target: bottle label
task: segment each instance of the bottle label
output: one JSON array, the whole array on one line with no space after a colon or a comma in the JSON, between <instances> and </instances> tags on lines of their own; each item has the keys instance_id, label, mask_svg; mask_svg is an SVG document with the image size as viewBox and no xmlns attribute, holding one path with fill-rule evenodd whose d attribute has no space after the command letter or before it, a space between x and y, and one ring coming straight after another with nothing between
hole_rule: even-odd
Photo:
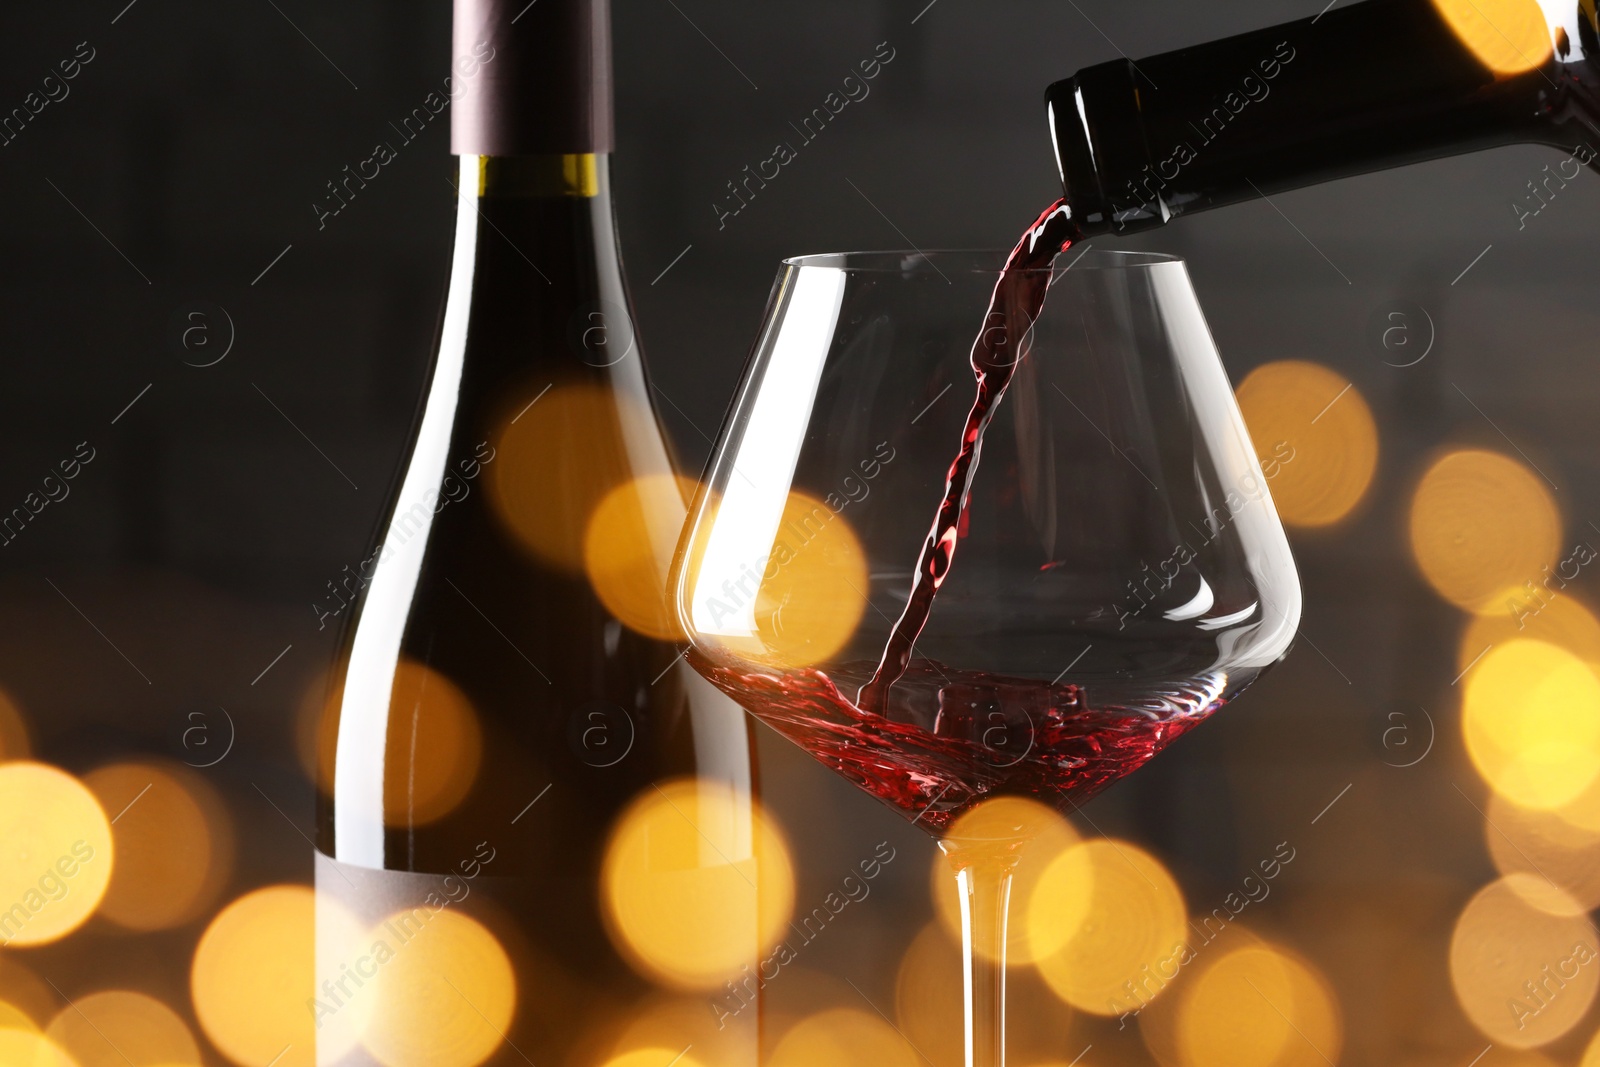
<instances>
[{"instance_id":1,"label":"bottle label","mask_svg":"<svg viewBox=\"0 0 1600 1067\"><path fill-rule=\"evenodd\" d=\"M317 900L314 990L307 1006L315 1022L317 1067L380 1067L401 1063L523 1064L591 1063L598 1065L640 1048L694 1049L705 1067L758 1067L760 1011L729 1008L724 989L676 990L647 982L621 960L581 906L601 891L593 872L496 875L497 849L489 841L466 846L462 860L449 875L374 869L340 862L318 851L314 859Z\"/></svg>"}]
</instances>

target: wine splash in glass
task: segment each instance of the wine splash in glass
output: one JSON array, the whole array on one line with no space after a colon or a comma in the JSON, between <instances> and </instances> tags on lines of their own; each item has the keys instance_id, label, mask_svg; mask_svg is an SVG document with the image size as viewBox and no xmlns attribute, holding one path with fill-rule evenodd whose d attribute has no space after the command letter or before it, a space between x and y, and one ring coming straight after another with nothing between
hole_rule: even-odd
<instances>
[{"instance_id":1,"label":"wine splash in glass","mask_svg":"<svg viewBox=\"0 0 1600 1067\"><path fill-rule=\"evenodd\" d=\"M1152 254L1082 251L1057 259L1076 237L1071 214L1059 201L1037 218L1011 253L856 253L788 259L678 550L677 604L696 670L814 757L939 837L962 891L967 1067L1004 1064L1004 949L1011 872L1036 827L1037 804L1073 806L1140 766L1243 689L1287 651L1300 615L1299 580L1259 465L1182 261Z\"/></svg>"}]
</instances>

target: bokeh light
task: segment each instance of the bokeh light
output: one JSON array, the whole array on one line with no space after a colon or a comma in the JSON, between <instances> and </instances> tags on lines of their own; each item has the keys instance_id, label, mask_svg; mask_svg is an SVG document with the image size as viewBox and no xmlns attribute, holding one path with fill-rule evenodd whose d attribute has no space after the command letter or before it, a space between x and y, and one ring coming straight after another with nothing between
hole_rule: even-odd
<instances>
[{"instance_id":1,"label":"bokeh light","mask_svg":"<svg viewBox=\"0 0 1600 1067\"><path fill-rule=\"evenodd\" d=\"M389 930L408 922L418 931L393 947L393 957L377 964L371 992L374 1005L362 1042L385 1067L474 1067L489 1057L501 1044L515 1012L518 995L516 978L510 959L495 935L479 922L457 910L420 908L389 917Z\"/></svg>"},{"instance_id":2,"label":"bokeh light","mask_svg":"<svg viewBox=\"0 0 1600 1067\"><path fill-rule=\"evenodd\" d=\"M0 1063L10 1067L82 1067L57 1045L42 1034L26 1030L0 1029Z\"/></svg>"},{"instance_id":3,"label":"bokeh light","mask_svg":"<svg viewBox=\"0 0 1600 1067\"><path fill-rule=\"evenodd\" d=\"M1533 640L1514 640L1489 650L1466 677L1461 720L1468 753L1481 776L1493 789L1520 806L1548 811L1574 802L1600 775L1600 681L1584 661L1556 646Z\"/></svg>"},{"instance_id":4,"label":"bokeh light","mask_svg":"<svg viewBox=\"0 0 1600 1067\"><path fill-rule=\"evenodd\" d=\"M936 1064L961 1064L964 1054L962 957L959 937L948 934L939 919L925 924L904 953L895 976L894 1022L914 1047ZM1082 1044L1071 1048L1073 1011L1055 996L1033 967L1012 969L1007 976L1007 1058L1012 1062L1046 1061L1064 1054L1067 1060L1082 1050ZM846 986L845 995L858 996Z\"/></svg>"},{"instance_id":5,"label":"bokeh light","mask_svg":"<svg viewBox=\"0 0 1600 1067\"><path fill-rule=\"evenodd\" d=\"M641 973L671 988L717 988L747 965L755 967L760 953L775 943L789 922L794 900L794 873L786 840L767 812L747 794L726 783L703 779L681 779L646 788L617 820L606 849L602 873L602 890L611 938Z\"/></svg>"},{"instance_id":6,"label":"bokeh light","mask_svg":"<svg viewBox=\"0 0 1600 1067\"><path fill-rule=\"evenodd\" d=\"M1522 73L1541 65L1551 58L1553 47L1551 33L1540 5L1534 0L1433 0L1435 9L1465 47L1490 71L1502 75Z\"/></svg>"},{"instance_id":7,"label":"bokeh light","mask_svg":"<svg viewBox=\"0 0 1600 1067\"><path fill-rule=\"evenodd\" d=\"M697 543L690 547L688 565L693 601L688 607L702 637L719 643L738 656L784 668L809 666L830 658L850 641L865 610L869 579L866 555L850 523L820 500L793 490L784 499L772 542L720 545L719 534L739 529L741 521L759 525L753 517L728 514L726 503L708 506ZM768 527L761 526L759 536L765 537Z\"/></svg>"},{"instance_id":8,"label":"bokeh light","mask_svg":"<svg viewBox=\"0 0 1600 1067\"><path fill-rule=\"evenodd\" d=\"M1316 1067L1339 1062L1343 1030L1338 1004L1326 980L1307 962L1283 947L1254 940L1197 958L1177 994L1140 1017L1141 1033L1163 1062L1185 1067Z\"/></svg>"},{"instance_id":9,"label":"bokeh light","mask_svg":"<svg viewBox=\"0 0 1600 1067\"><path fill-rule=\"evenodd\" d=\"M0 1002L6 1005L5 1019L0 1021L0 1028L8 1027L43 1030L59 1006L59 997L44 981L25 965L17 961L15 954L0 954Z\"/></svg>"},{"instance_id":10,"label":"bokeh light","mask_svg":"<svg viewBox=\"0 0 1600 1067\"><path fill-rule=\"evenodd\" d=\"M1450 975L1458 1002L1470 1021L1493 1042L1520 1049L1542 1046L1566 1034L1588 1011L1600 982L1600 952L1595 929L1578 904L1540 877L1515 872L1490 884L1475 894L1458 917L1450 946ZM1543 899L1544 907L1529 902Z\"/></svg>"},{"instance_id":11,"label":"bokeh light","mask_svg":"<svg viewBox=\"0 0 1600 1067\"><path fill-rule=\"evenodd\" d=\"M1526 873L1542 882L1549 881L1565 892L1553 901L1559 905L1568 897L1585 911L1600 907L1600 832L1578 825L1563 816L1565 809L1538 811L1519 807L1496 793L1489 799L1484 828L1485 842L1490 855L1501 874ZM1541 892L1528 901L1538 907L1552 903L1552 895Z\"/></svg>"},{"instance_id":12,"label":"bokeh light","mask_svg":"<svg viewBox=\"0 0 1600 1067\"><path fill-rule=\"evenodd\" d=\"M1600 1032L1597 1032L1586 1048L1579 1067L1600 1067Z\"/></svg>"},{"instance_id":13,"label":"bokeh light","mask_svg":"<svg viewBox=\"0 0 1600 1067\"><path fill-rule=\"evenodd\" d=\"M604 606L625 625L645 635L668 641L684 640L668 587L669 570L695 488L694 480L670 475L654 475L629 480L611 491L596 506L590 518L584 541L584 567L593 588Z\"/></svg>"},{"instance_id":14,"label":"bokeh light","mask_svg":"<svg viewBox=\"0 0 1600 1067\"><path fill-rule=\"evenodd\" d=\"M116 813L112 831L117 860L99 914L126 928L143 931L171 928L193 920L210 905L231 871L233 852L232 828L220 796L200 776L181 766L133 761L102 767L84 777L85 782L106 811Z\"/></svg>"},{"instance_id":15,"label":"bokeh light","mask_svg":"<svg viewBox=\"0 0 1600 1067\"><path fill-rule=\"evenodd\" d=\"M1282 520L1289 525L1315 527L1331 525L1348 516L1366 493L1376 470L1379 448L1376 425L1367 402L1349 380L1321 364L1287 359L1258 367L1247 376L1237 389L1237 398L1268 482L1268 490Z\"/></svg>"},{"instance_id":16,"label":"bokeh light","mask_svg":"<svg viewBox=\"0 0 1600 1067\"><path fill-rule=\"evenodd\" d=\"M920 1067L922 1061L910 1043L878 1015L852 1008L835 1008L807 1017L788 1029L778 1043L768 1061L767 1067L817 1067L823 1063L831 1067Z\"/></svg>"},{"instance_id":17,"label":"bokeh light","mask_svg":"<svg viewBox=\"0 0 1600 1067\"><path fill-rule=\"evenodd\" d=\"M595 1062L612 1064L637 1056L632 1062L643 1063L645 1067L664 1067L671 1058L691 1047L688 1057L701 1067L747 1067L757 1061L761 1006L757 1006L753 996L742 1008L735 997L716 996L716 1006L709 1010L706 996L656 994L633 1006L621 1023L611 1022L605 1028L609 1038ZM658 1049L670 1049L665 1058L648 1062ZM774 1025L769 1017L764 1025ZM778 981L787 982L788 974Z\"/></svg>"},{"instance_id":18,"label":"bokeh light","mask_svg":"<svg viewBox=\"0 0 1600 1067\"><path fill-rule=\"evenodd\" d=\"M326 795L332 794L337 742L338 711L342 697L342 687L338 680L344 677L348 662L343 657L325 671L316 672L296 702L293 728L295 756L304 774Z\"/></svg>"},{"instance_id":19,"label":"bokeh light","mask_svg":"<svg viewBox=\"0 0 1600 1067\"><path fill-rule=\"evenodd\" d=\"M25 760L31 756L31 742L26 720L14 699L5 690L0 690L0 761Z\"/></svg>"},{"instance_id":20,"label":"bokeh light","mask_svg":"<svg viewBox=\"0 0 1600 1067\"><path fill-rule=\"evenodd\" d=\"M384 767L385 819L392 825L421 825L437 820L455 808L470 789L481 759L482 739L476 711L466 696L449 678L413 660L402 659L395 670Z\"/></svg>"},{"instance_id":21,"label":"bokeh light","mask_svg":"<svg viewBox=\"0 0 1600 1067\"><path fill-rule=\"evenodd\" d=\"M1050 955L1037 954L1039 971L1058 996L1075 1007L1099 1015L1120 1015L1163 993L1177 973L1186 950L1187 920L1183 896L1174 879L1157 859L1128 842L1099 837L1067 848L1045 869L1027 903L1030 931L1037 937L1054 938L1064 926L1052 913L1081 914L1059 949Z\"/></svg>"},{"instance_id":22,"label":"bokeh light","mask_svg":"<svg viewBox=\"0 0 1600 1067\"><path fill-rule=\"evenodd\" d=\"M244 1067L314 1067L318 1041L328 1062L334 1062L358 1033L351 1023L370 1008L370 1000L362 996L343 1006L318 1029L314 1002L332 999L317 978L317 941L325 936L330 960L350 959L350 947L360 943L362 931L357 921L336 902L300 885L275 885L253 891L232 902L213 918L195 948L190 974L190 989L197 1019L209 1040L228 1058Z\"/></svg>"},{"instance_id":23,"label":"bokeh light","mask_svg":"<svg viewBox=\"0 0 1600 1067\"><path fill-rule=\"evenodd\" d=\"M558 384L542 394L543 382L508 407L507 421L494 439L495 457L485 469L489 497L500 519L517 540L543 562L577 575L583 571L585 536L594 511L604 497L628 478L672 474L654 414L645 404L632 401L610 389L584 383Z\"/></svg>"},{"instance_id":24,"label":"bokeh light","mask_svg":"<svg viewBox=\"0 0 1600 1067\"><path fill-rule=\"evenodd\" d=\"M995 819L1026 829L1027 841L1019 848L1010 894L1011 901L1030 901L1042 874L1061 853L1080 839L1070 823L1057 812L1035 801L1014 797L1000 797L985 802L960 816L945 835L946 840L960 840L963 835L983 832L983 822ZM1083 908L1074 912L1070 906L1049 912L1050 929L1032 932L1030 912L1024 907L1013 907L1009 914L1006 958L1009 966L1033 963L1040 954L1048 955L1058 950L1083 916ZM930 868L930 889L937 917L950 937L958 941L961 936L961 906L960 891L948 857L938 852ZM1072 895L1068 903L1076 901L1087 905L1088 893L1082 892Z\"/></svg>"},{"instance_id":25,"label":"bokeh light","mask_svg":"<svg viewBox=\"0 0 1600 1067\"><path fill-rule=\"evenodd\" d=\"M466 694L446 676L415 660L401 658L394 672L384 762L384 818L390 826L416 826L435 822L456 808L470 791L481 763L483 739L478 714ZM297 734L301 762L316 774L323 792L330 792L337 735L338 710L343 699L342 683L329 690L315 688L312 693L322 693L320 711L315 710L317 700L310 696L302 706Z\"/></svg>"},{"instance_id":26,"label":"bokeh light","mask_svg":"<svg viewBox=\"0 0 1600 1067\"><path fill-rule=\"evenodd\" d=\"M620 1053L605 1061L602 1067L703 1067L700 1059L684 1048L674 1049L663 1047L643 1047Z\"/></svg>"},{"instance_id":27,"label":"bokeh light","mask_svg":"<svg viewBox=\"0 0 1600 1067\"><path fill-rule=\"evenodd\" d=\"M113 990L77 997L53 1019L46 1034L81 1067L186 1067L202 1064L198 1047L186 1024L170 1007L151 997L135 991Z\"/></svg>"},{"instance_id":28,"label":"bokeh light","mask_svg":"<svg viewBox=\"0 0 1600 1067\"><path fill-rule=\"evenodd\" d=\"M1489 602L1482 613L1469 616L1458 645L1456 671L1464 673L1492 648L1520 638L1537 640L1563 648L1596 669L1600 669L1600 620L1572 593L1551 594L1540 588L1544 606L1532 601L1525 589L1506 589Z\"/></svg>"},{"instance_id":29,"label":"bokeh light","mask_svg":"<svg viewBox=\"0 0 1600 1067\"><path fill-rule=\"evenodd\" d=\"M43 944L63 937L87 921L105 894L115 863L110 821L92 792L82 782L57 768L34 762L18 761L0 765L0 943L15 946Z\"/></svg>"},{"instance_id":30,"label":"bokeh light","mask_svg":"<svg viewBox=\"0 0 1600 1067\"><path fill-rule=\"evenodd\" d=\"M1440 458L1424 474L1413 495L1409 521L1410 544L1415 559L1426 580L1444 598L1466 610L1502 609L1496 598L1509 588L1522 588L1525 582L1542 580L1544 568L1557 562L1562 523L1558 508L1541 476L1514 460L1492 451L1459 449Z\"/></svg>"}]
</instances>

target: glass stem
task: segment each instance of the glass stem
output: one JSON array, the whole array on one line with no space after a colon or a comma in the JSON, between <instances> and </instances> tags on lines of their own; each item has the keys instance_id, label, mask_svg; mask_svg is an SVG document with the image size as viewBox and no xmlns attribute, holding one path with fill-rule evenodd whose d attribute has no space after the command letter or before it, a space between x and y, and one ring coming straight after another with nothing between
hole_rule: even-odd
<instances>
[{"instance_id":1,"label":"glass stem","mask_svg":"<svg viewBox=\"0 0 1600 1067\"><path fill-rule=\"evenodd\" d=\"M1005 1067L1006 960L1008 907L1012 880L1018 857L1014 848L995 847L989 843L959 843L946 840L941 846L956 872L961 907L963 964L965 1067Z\"/></svg>"}]
</instances>

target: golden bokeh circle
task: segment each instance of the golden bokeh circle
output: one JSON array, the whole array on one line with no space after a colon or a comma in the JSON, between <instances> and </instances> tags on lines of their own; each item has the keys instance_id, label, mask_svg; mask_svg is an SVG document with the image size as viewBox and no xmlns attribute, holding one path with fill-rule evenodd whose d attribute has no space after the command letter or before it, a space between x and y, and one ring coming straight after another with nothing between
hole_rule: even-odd
<instances>
[{"instance_id":1,"label":"golden bokeh circle","mask_svg":"<svg viewBox=\"0 0 1600 1067\"><path fill-rule=\"evenodd\" d=\"M86 922L104 897L114 866L114 849L110 821L92 792L78 779L54 767L35 762L19 761L0 764L0 943L16 946L44 944L65 936Z\"/></svg>"},{"instance_id":2,"label":"golden bokeh circle","mask_svg":"<svg viewBox=\"0 0 1600 1067\"><path fill-rule=\"evenodd\" d=\"M1557 809L1576 801L1600 776L1600 680L1585 662L1563 649L1540 641L1519 639L1492 648L1467 675L1462 706L1462 725L1468 754L1479 773L1494 790L1520 806L1543 810Z\"/></svg>"},{"instance_id":3,"label":"golden bokeh circle","mask_svg":"<svg viewBox=\"0 0 1600 1067\"><path fill-rule=\"evenodd\" d=\"M340 931L327 942L343 946L359 941L360 925L339 904L303 885L281 884L255 890L231 902L212 919L196 945L190 971L190 991L196 1017L209 1040L232 1061L245 1067L315 1067L317 1043L321 1042L323 1056L335 1062L354 1038L345 1024L365 1009L341 1009L335 1025L317 1027L316 1002L327 995L317 981L317 941L328 930Z\"/></svg>"},{"instance_id":4,"label":"golden bokeh circle","mask_svg":"<svg viewBox=\"0 0 1600 1067\"><path fill-rule=\"evenodd\" d=\"M1410 549L1424 577L1441 597L1467 610L1495 609L1497 594L1543 577L1543 569L1557 562L1562 526L1560 511L1542 478L1520 463L1496 452L1466 448L1443 455L1425 472L1412 497L1409 521Z\"/></svg>"},{"instance_id":5,"label":"golden bokeh circle","mask_svg":"<svg viewBox=\"0 0 1600 1067\"><path fill-rule=\"evenodd\" d=\"M71 1005L58 1012L45 1034L82 1067L196 1067L203 1062L195 1040L187 1025L170 1007L143 993L127 990L109 990L75 998Z\"/></svg>"},{"instance_id":6,"label":"golden bokeh circle","mask_svg":"<svg viewBox=\"0 0 1600 1067\"><path fill-rule=\"evenodd\" d=\"M709 507L699 543L691 548L691 586L707 601L690 608L714 620L731 617L747 628L742 633L702 633L702 639L719 644L738 657L782 668L799 668L823 662L843 649L854 635L867 606L869 575L865 551L849 522L822 501L796 490L787 493L772 544L764 546L749 545L749 559L738 561L738 573L730 573L720 588L698 589L698 580L718 506Z\"/></svg>"},{"instance_id":7,"label":"golden bokeh circle","mask_svg":"<svg viewBox=\"0 0 1600 1067\"><path fill-rule=\"evenodd\" d=\"M672 474L654 412L648 406L596 384L570 383L530 390L527 398L508 406L506 421L493 439L494 459L485 466L485 481L491 504L506 529L541 562L577 575L583 572L585 538L592 514L605 496L631 477Z\"/></svg>"},{"instance_id":8,"label":"golden bokeh circle","mask_svg":"<svg viewBox=\"0 0 1600 1067\"><path fill-rule=\"evenodd\" d=\"M16 960L15 954L0 954L0 1002L6 1005L5 1020L0 1026L42 1031L59 1007L59 996L47 984L27 967Z\"/></svg>"},{"instance_id":9,"label":"golden bokeh circle","mask_svg":"<svg viewBox=\"0 0 1600 1067\"><path fill-rule=\"evenodd\" d=\"M1542 65L1552 57L1553 45L1550 29L1538 0L1433 0L1433 7L1466 49L1491 72L1500 75L1511 75L1526 72Z\"/></svg>"},{"instance_id":10,"label":"golden bokeh circle","mask_svg":"<svg viewBox=\"0 0 1600 1067\"><path fill-rule=\"evenodd\" d=\"M296 759L303 773L325 795L331 796L334 776L339 712L343 694L341 681L347 670L347 661L341 658L340 662L314 676L301 693L296 703L293 728L293 739Z\"/></svg>"},{"instance_id":11,"label":"golden bokeh circle","mask_svg":"<svg viewBox=\"0 0 1600 1067\"><path fill-rule=\"evenodd\" d=\"M718 989L779 939L788 923L794 904L794 871L787 843L775 822L748 793L709 779L679 779L646 788L616 820L606 847L600 882L611 939L640 973L671 989Z\"/></svg>"},{"instance_id":12,"label":"golden bokeh circle","mask_svg":"<svg viewBox=\"0 0 1600 1067\"><path fill-rule=\"evenodd\" d=\"M0 1063L10 1067L82 1067L66 1052L44 1035L34 1031L14 1029L0 1029Z\"/></svg>"},{"instance_id":13,"label":"golden bokeh circle","mask_svg":"<svg viewBox=\"0 0 1600 1067\"><path fill-rule=\"evenodd\" d=\"M662 1047L646 1047L633 1049L616 1054L605 1061L602 1067L702 1067L701 1061L688 1050Z\"/></svg>"},{"instance_id":14,"label":"golden bokeh circle","mask_svg":"<svg viewBox=\"0 0 1600 1067\"><path fill-rule=\"evenodd\" d=\"M1578 1067L1600 1067L1600 1032L1598 1030L1587 1046Z\"/></svg>"},{"instance_id":15,"label":"golden bokeh circle","mask_svg":"<svg viewBox=\"0 0 1600 1067\"><path fill-rule=\"evenodd\" d=\"M682 641L684 637L667 584L672 560L695 488L694 480L665 474L633 478L614 488L601 499L590 516L583 544L584 568L593 589L604 606L626 626L648 636L667 641Z\"/></svg>"},{"instance_id":16,"label":"golden bokeh circle","mask_svg":"<svg viewBox=\"0 0 1600 1067\"><path fill-rule=\"evenodd\" d=\"M402 659L396 667L391 693L389 727L384 765L384 801L386 822L398 826L424 825L443 817L461 803L474 782L482 754L482 735L477 713L468 697L446 676L414 660Z\"/></svg>"},{"instance_id":17,"label":"golden bokeh circle","mask_svg":"<svg viewBox=\"0 0 1600 1067\"><path fill-rule=\"evenodd\" d=\"M878 1015L854 1008L834 1008L809 1016L790 1027L779 1041L767 1063L767 1067L815 1067L824 1063L830 1067L918 1067L923 1063L917 1052L906 1039Z\"/></svg>"},{"instance_id":18,"label":"golden bokeh circle","mask_svg":"<svg viewBox=\"0 0 1600 1067\"><path fill-rule=\"evenodd\" d=\"M959 935L952 937L937 919L924 925L906 949L895 974L894 1023L914 1047L936 1064L961 1064L964 1053L962 950ZM1082 1046L1069 1050L1074 1012L1057 998L1032 967L1018 967L1007 974L1007 1058L1014 1062L1045 1061L1066 1052L1069 1060ZM848 996L857 995L846 986L842 992Z\"/></svg>"},{"instance_id":19,"label":"golden bokeh circle","mask_svg":"<svg viewBox=\"0 0 1600 1067\"><path fill-rule=\"evenodd\" d=\"M30 735L26 720L19 706L9 693L0 689L0 762L29 759L32 751Z\"/></svg>"},{"instance_id":20,"label":"golden bokeh circle","mask_svg":"<svg viewBox=\"0 0 1600 1067\"><path fill-rule=\"evenodd\" d=\"M1308 361L1285 360L1264 364L1250 373L1237 389L1238 402L1268 480L1268 490L1282 521L1291 526L1326 527L1348 516L1364 496L1377 469L1379 446L1377 428L1369 406L1354 384L1326 366Z\"/></svg>"},{"instance_id":21,"label":"golden bokeh circle","mask_svg":"<svg viewBox=\"0 0 1600 1067\"><path fill-rule=\"evenodd\" d=\"M511 1025L518 999L517 980L508 954L493 933L475 919L451 909L421 910L429 914L418 932L394 949L393 957L378 965L372 984L373 1009L361 1041L385 1067L475 1067L495 1053ZM397 920L417 914L405 911L391 918Z\"/></svg>"},{"instance_id":22,"label":"golden bokeh circle","mask_svg":"<svg viewBox=\"0 0 1600 1067\"><path fill-rule=\"evenodd\" d=\"M631 1007L620 1020L607 1020L602 1027L604 1038L595 1055L576 1057L580 1062L611 1063L640 1051L671 1048L668 1059L692 1045L688 1057L701 1067L750 1067L762 1027L776 1027L771 1011L772 997L758 998L759 988L753 981L730 994L725 987L711 995L654 993ZM780 972L766 972L784 986L785 1000L790 992L790 970L786 967ZM657 1060L652 1067L665 1067L666 1060Z\"/></svg>"},{"instance_id":23,"label":"golden bokeh circle","mask_svg":"<svg viewBox=\"0 0 1600 1067\"><path fill-rule=\"evenodd\" d=\"M1024 902L1031 900L1041 876L1058 855L1079 841L1079 836L1068 821L1046 805L1022 798L1000 797L977 806L958 818L945 837L960 837L963 827L974 828L974 820L1014 808L1007 820L1027 827L1028 840L1022 847L1013 873L1010 900ZM1073 902L1087 903L1087 893L1070 894L1064 906L1037 917L1049 925L1033 933L1033 913L1023 905L1010 909L1006 953L1008 967L1029 964L1058 950L1081 918L1083 907L1073 911ZM930 891L938 920L952 940L961 938L961 895L948 858L936 853L930 868Z\"/></svg>"},{"instance_id":24,"label":"golden bokeh circle","mask_svg":"<svg viewBox=\"0 0 1600 1067\"><path fill-rule=\"evenodd\" d=\"M471 790L482 760L483 738L478 714L469 697L446 675L414 659L400 658L393 675L384 762L384 807L386 824L398 827L427 825L454 811ZM338 736L339 715L344 693L343 681L330 685L320 679L306 693L297 712L296 749L302 767L326 794L331 794Z\"/></svg>"},{"instance_id":25,"label":"golden bokeh circle","mask_svg":"<svg viewBox=\"0 0 1600 1067\"><path fill-rule=\"evenodd\" d=\"M1257 940L1200 958L1175 998L1162 1003L1157 1013L1140 1019L1151 1046L1170 1046L1167 1053L1181 1067L1312 1067L1338 1062L1344 1033L1338 1003L1328 983L1308 962L1286 949Z\"/></svg>"},{"instance_id":26,"label":"golden bokeh circle","mask_svg":"<svg viewBox=\"0 0 1600 1067\"><path fill-rule=\"evenodd\" d=\"M112 831L117 861L99 913L119 926L140 931L167 929L193 920L210 905L232 870L233 830L221 797L203 778L186 768L165 763L129 762L104 766L86 775L84 781L106 811L118 813Z\"/></svg>"},{"instance_id":27,"label":"golden bokeh circle","mask_svg":"<svg viewBox=\"0 0 1600 1067\"><path fill-rule=\"evenodd\" d=\"M1156 997L1175 978L1186 953L1187 915L1183 896L1174 878L1157 859L1131 843L1100 837L1067 848L1045 869L1027 905L1031 932L1069 930L1058 951L1038 958L1038 970L1060 999L1092 1014L1116 1016L1141 1006L1127 990L1128 982ZM1082 916L1066 925L1051 916L1058 911Z\"/></svg>"},{"instance_id":28,"label":"golden bokeh circle","mask_svg":"<svg viewBox=\"0 0 1600 1067\"><path fill-rule=\"evenodd\" d=\"M1594 927L1576 902L1538 907L1532 901L1560 898L1562 892L1537 876L1515 872L1484 887L1463 908L1452 935L1449 959L1451 979L1458 1003L1474 1026L1494 1042L1516 1049L1536 1048L1562 1037L1584 1017L1600 987L1600 952Z\"/></svg>"},{"instance_id":29,"label":"golden bokeh circle","mask_svg":"<svg viewBox=\"0 0 1600 1067\"><path fill-rule=\"evenodd\" d=\"M1600 832L1578 825L1563 816L1564 809L1541 811L1523 808L1496 793L1489 797L1483 831L1487 850L1501 874L1524 873L1555 885L1564 892L1559 896L1541 892L1528 900L1536 906L1562 905L1570 901L1585 911L1600 907Z\"/></svg>"},{"instance_id":30,"label":"golden bokeh circle","mask_svg":"<svg viewBox=\"0 0 1600 1067\"><path fill-rule=\"evenodd\" d=\"M1530 599L1525 588L1505 589L1490 601L1479 614L1469 615L1458 644L1456 670L1463 673L1474 666L1487 651L1515 639L1533 639L1560 647L1572 653L1595 669L1600 671L1600 621L1587 606L1571 593L1552 594L1540 589L1545 599L1542 607Z\"/></svg>"}]
</instances>

